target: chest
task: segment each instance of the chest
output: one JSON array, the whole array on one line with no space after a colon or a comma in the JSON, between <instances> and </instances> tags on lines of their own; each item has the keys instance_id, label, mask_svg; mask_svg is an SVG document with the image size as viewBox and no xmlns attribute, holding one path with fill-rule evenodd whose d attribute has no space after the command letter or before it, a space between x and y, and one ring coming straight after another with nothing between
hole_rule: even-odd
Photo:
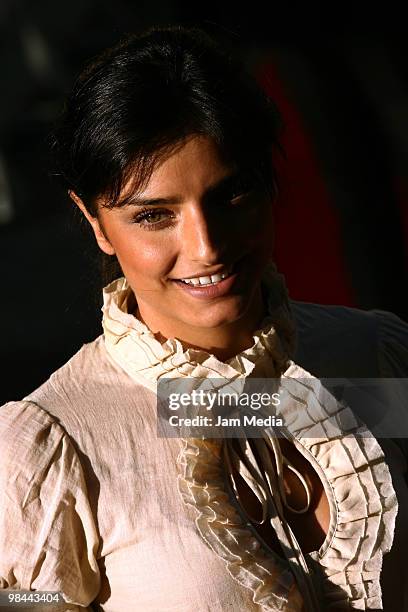
<instances>
[{"instance_id":1,"label":"chest","mask_svg":"<svg viewBox=\"0 0 408 612\"><path fill-rule=\"evenodd\" d=\"M330 511L329 504L322 481L313 466L293 444L285 439L279 437L279 444L284 455L297 471L301 473L311 492L311 498L308 510L303 513L294 512L284 506L284 517L290 526L303 552L308 553L319 549L324 541L330 525ZM262 525L255 522L261 520L262 510L260 502L242 477L235 470L234 477L239 497L242 505L247 514L255 519L253 526L256 531L270 548L284 558L284 555L274 529L267 519ZM283 482L288 505L296 511L306 507L307 495L304 486L294 472L284 466L283 471Z\"/></svg>"}]
</instances>

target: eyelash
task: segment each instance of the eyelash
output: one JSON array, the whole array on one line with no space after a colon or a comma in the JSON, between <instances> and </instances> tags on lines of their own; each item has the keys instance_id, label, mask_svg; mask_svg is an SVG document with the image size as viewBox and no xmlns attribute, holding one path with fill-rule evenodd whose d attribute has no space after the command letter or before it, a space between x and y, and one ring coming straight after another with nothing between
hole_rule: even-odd
<instances>
[{"instance_id":1,"label":"eyelash","mask_svg":"<svg viewBox=\"0 0 408 612\"><path fill-rule=\"evenodd\" d=\"M132 223L136 223L144 227L144 229L150 230L159 229L165 225L167 226L169 225L168 221L159 221L153 222L147 221L156 215L162 214L166 214L169 212L164 209L156 209L152 210L147 208L143 208L133 219ZM243 198L250 194L254 190L251 186L244 189L237 189L233 191L228 199L231 202L239 198Z\"/></svg>"},{"instance_id":2,"label":"eyelash","mask_svg":"<svg viewBox=\"0 0 408 612\"><path fill-rule=\"evenodd\" d=\"M167 214L169 211L162 209L157 209L151 210L147 208L142 208L141 212L134 217L133 222L143 226L146 230L156 229L158 226L159 228L167 221L163 221L149 222L148 220L155 216L159 214ZM142 222L146 221L145 223Z\"/></svg>"}]
</instances>

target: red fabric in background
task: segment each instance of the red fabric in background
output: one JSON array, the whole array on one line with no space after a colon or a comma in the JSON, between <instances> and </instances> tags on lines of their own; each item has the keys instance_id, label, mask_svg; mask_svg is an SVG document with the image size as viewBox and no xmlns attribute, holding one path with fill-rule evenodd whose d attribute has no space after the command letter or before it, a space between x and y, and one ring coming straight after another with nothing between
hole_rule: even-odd
<instances>
[{"instance_id":1,"label":"red fabric in background","mask_svg":"<svg viewBox=\"0 0 408 612\"><path fill-rule=\"evenodd\" d=\"M330 199L313 146L312 135L308 133L295 106L289 98L272 60L258 67L256 74L258 81L271 98L275 101L282 116L285 127L281 141L286 152L287 160L277 157L274 161L278 172L280 193L275 209L275 255L278 268L285 275L290 295L293 299L326 304L342 304L348 306L356 306L354 293L344 259L339 215Z\"/></svg>"}]
</instances>

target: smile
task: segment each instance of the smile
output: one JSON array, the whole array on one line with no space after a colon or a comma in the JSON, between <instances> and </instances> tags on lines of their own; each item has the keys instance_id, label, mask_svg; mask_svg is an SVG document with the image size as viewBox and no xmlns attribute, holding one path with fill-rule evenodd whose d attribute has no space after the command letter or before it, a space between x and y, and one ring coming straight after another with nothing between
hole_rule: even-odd
<instances>
[{"instance_id":1,"label":"smile","mask_svg":"<svg viewBox=\"0 0 408 612\"><path fill-rule=\"evenodd\" d=\"M213 275L205 276L199 276L191 278L177 279L173 281L184 293L196 299L206 301L232 295L232 291L237 289L238 278L242 277L242 263L236 263L224 268L224 272Z\"/></svg>"},{"instance_id":2,"label":"smile","mask_svg":"<svg viewBox=\"0 0 408 612\"><path fill-rule=\"evenodd\" d=\"M193 277L195 278L178 279L182 282L186 284L195 286L214 285L228 277L232 274L232 270L233 266L230 266L224 273L207 276Z\"/></svg>"}]
</instances>

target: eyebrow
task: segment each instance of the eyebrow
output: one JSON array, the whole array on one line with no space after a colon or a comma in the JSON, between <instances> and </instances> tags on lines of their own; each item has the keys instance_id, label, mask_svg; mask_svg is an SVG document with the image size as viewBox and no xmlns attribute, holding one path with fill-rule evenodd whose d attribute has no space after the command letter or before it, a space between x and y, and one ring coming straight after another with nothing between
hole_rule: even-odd
<instances>
[{"instance_id":1,"label":"eyebrow","mask_svg":"<svg viewBox=\"0 0 408 612\"><path fill-rule=\"evenodd\" d=\"M182 198L178 196L151 198L141 198L136 195L125 199L125 206L134 206L141 207L159 205L173 205L182 203ZM240 170L236 170L230 173L206 189L204 193L204 198L206 199L231 186L243 175L242 169Z\"/></svg>"}]
</instances>

